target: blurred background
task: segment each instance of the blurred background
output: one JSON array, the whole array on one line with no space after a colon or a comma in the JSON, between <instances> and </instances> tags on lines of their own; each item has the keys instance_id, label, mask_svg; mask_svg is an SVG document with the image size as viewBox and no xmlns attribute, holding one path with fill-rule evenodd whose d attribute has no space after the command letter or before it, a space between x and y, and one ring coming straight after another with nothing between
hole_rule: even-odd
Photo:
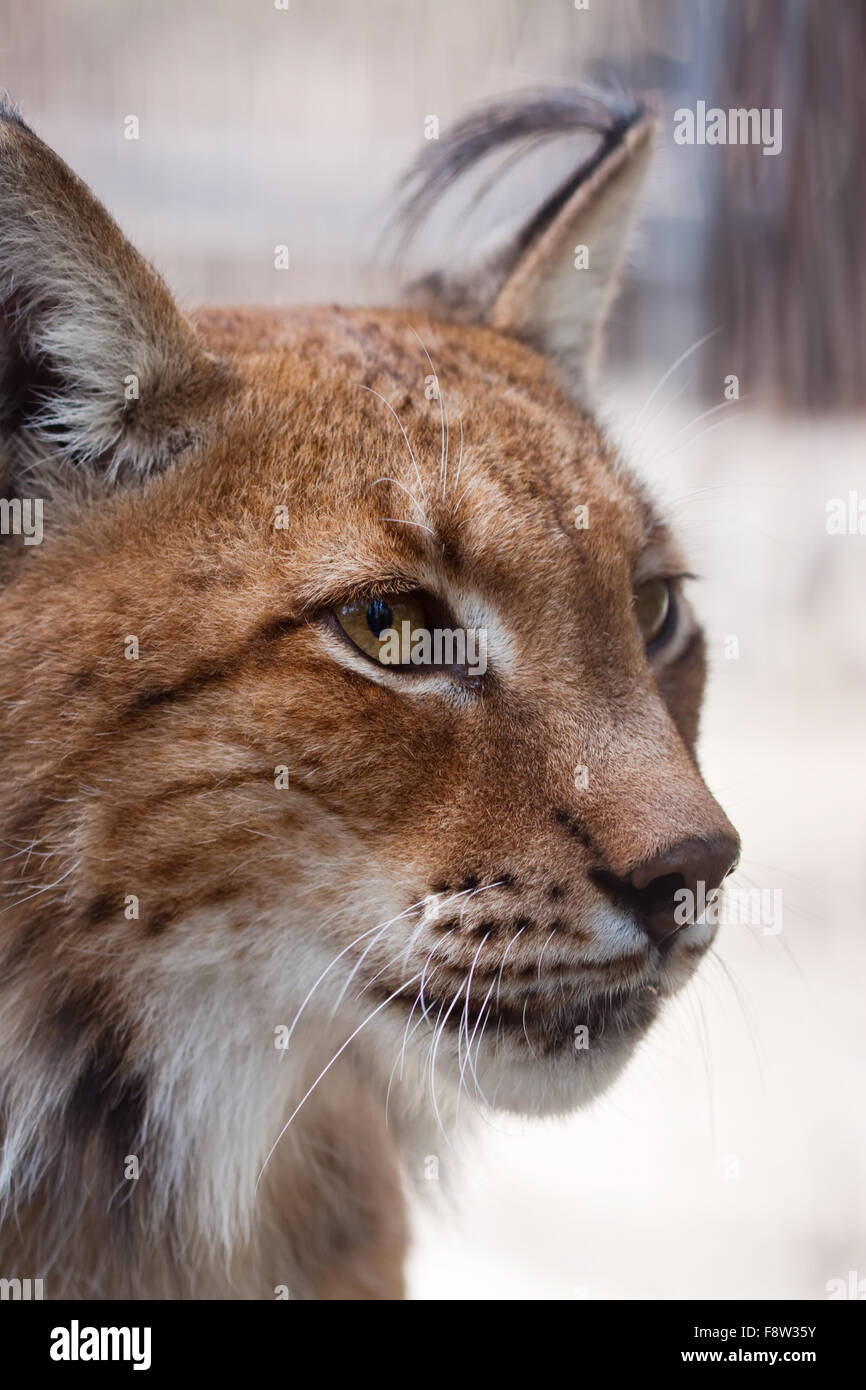
<instances>
[{"instance_id":1,"label":"blurred background","mask_svg":"<svg viewBox=\"0 0 866 1390\"><path fill-rule=\"evenodd\" d=\"M0 0L0 77L34 126L92 186L185 304L392 300L396 276L382 238L399 170L423 147L426 118L435 114L443 128L486 99L519 89L593 79L653 96L661 113L659 151L642 230L610 327L599 395L611 435L669 510L701 579L693 595L707 626L712 671L701 746L704 771L744 838L739 885L782 892L782 931L726 926L696 982L667 1014L619 1085L591 1110L562 1123L482 1123L480 1142L443 1149L439 1170L453 1191L418 1205L409 1287L414 1298L821 1298L866 1278L866 1111L863 1104L866 847L866 622L866 535L856 531L856 504L866 497L866 210L862 147L866 113L866 7L858 0L588 0L473 0L240 0ZM576 160L573 140L538 149L510 168L467 218L468 189L443 208L413 252L419 264L445 258L508 215L530 212ZM675 145L673 112L702 100L710 107L782 108L782 153L765 157L759 145ZM854 527L828 532L828 504L854 493ZM274 270L274 246L289 246L290 270ZM739 397L725 398L725 379L735 375Z\"/></svg>"}]
</instances>

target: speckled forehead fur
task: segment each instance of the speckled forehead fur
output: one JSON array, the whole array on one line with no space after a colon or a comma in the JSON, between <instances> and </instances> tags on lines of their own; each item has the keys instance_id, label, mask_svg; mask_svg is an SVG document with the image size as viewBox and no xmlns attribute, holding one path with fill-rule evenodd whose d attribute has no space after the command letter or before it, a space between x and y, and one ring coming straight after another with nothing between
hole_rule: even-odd
<instances>
[{"instance_id":1,"label":"speckled forehead fur","mask_svg":"<svg viewBox=\"0 0 866 1390\"><path fill-rule=\"evenodd\" d=\"M197 757L190 747L165 747L165 735L182 736L219 702L221 735L258 727L258 746L274 759L305 737L330 752L335 764L317 774L333 784L342 814L355 809L377 836L412 833L415 854L428 833L439 841L451 812L473 798L490 806L502 790L508 813L495 821L500 844L529 831L511 781L537 777L546 760L564 798L581 751L613 760L634 716L645 731L659 717L645 696L652 682L630 613L631 578L642 550L666 535L588 417L567 401L544 358L500 334L387 312L318 310L199 316L204 340L232 365L232 386L215 407L200 449L179 469L70 520L64 533L35 556L6 597L7 631L18 604L29 620L16 636L41 671L41 687L29 690L28 722L73 698L61 725L63 769L85 781L107 754L91 737L113 719L118 737L107 756L142 761L144 748L162 759ZM479 601L496 618L516 653L513 673L484 706L484 718L446 702L399 697L333 665L305 618L346 593L390 578ZM358 738L362 760L369 745L406 747L376 777L355 779L352 756ZM694 736L699 677L678 681L672 707L688 741ZM446 459L438 404L424 396L430 354L449 416ZM140 638L139 661L116 660L127 632ZM575 528L576 506L590 507L590 528ZM276 507L288 507L289 529L274 529ZM155 771L140 766L133 794ZM506 745L509 775L495 770ZM413 738L422 711L424 740Z\"/></svg>"}]
</instances>

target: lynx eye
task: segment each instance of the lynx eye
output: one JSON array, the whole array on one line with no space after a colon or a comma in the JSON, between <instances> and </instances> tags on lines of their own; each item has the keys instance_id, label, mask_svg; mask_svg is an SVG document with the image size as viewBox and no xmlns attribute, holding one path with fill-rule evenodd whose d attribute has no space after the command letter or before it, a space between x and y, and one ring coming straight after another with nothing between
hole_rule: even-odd
<instances>
[{"instance_id":1,"label":"lynx eye","mask_svg":"<svg viewBox=\"0 0 866 1390\"><path fill-rule=\"evenodd\" d=\"M634 605L637 622L647 647L657 642L663 637L673 615L674 599L669 582L661 579L652 579L637 586L634 593Z\"/></svg>"},{"instance_id":2,"label":"lynx eye","mask_svg":"<svg viewBox=\"0 0 866 1390\"><path fill-rule=\"evenodd\" d=\"M429 627L424 605L419 596L411 594L392 594L370 599L365 597L335 607L332 611L338 625L350 640L363 654L380 663L399 666L404 663L393 659L394 639L389 640L383 635L394 631L402 638L408 633L407 648L414 632ZM408 629L404 629L403 623L409 624Z\"/></svg>"}]
</instances>

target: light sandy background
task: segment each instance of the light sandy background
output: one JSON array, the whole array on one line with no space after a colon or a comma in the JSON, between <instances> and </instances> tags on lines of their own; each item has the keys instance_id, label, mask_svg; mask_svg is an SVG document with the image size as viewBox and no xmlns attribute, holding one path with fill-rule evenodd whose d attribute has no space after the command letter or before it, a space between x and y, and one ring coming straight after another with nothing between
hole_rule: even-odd
<instances>
[{"instance_id":1,"label":"light sandy background","mask_svg":"<svg viewBox=\"0 0 866 1390\"><path fill-rule=\"evenodd\" d=\"M764 935L761 927L727 926L690 989L676 1001L621 1082L592 1109L567 1122L486 1134L482 1153L465 1152L457 1217L427 1219L412 1269L417 1296L555 1298L826 1297L828 1280L866 1273L863 971L866 954L862 909L866 831L862 779L864 744L863 536L828 537L824 530L825 498L844 494L863 474L863 423L748 418L743 414L679 453L662 452L645 475L656 474L702 578L694 597L707 622L713 671L701 745L704 771L743 836L744 856L735 883L782 890L783 920L779 935ZM635 453L651 456L680 435L689 415L663 417ZM740 659L725 659L725 638L739 637ZM621 404L618 418L634 418Z\"/></svg>"},{"instance_id":2,"label":"light sandy background","mask_svg":"<svg viewBox=\"0 0 866 1390\"><path fill-rule=\"evenodd\" d=\"M866 485L862 418L771 414L743 381L744 400L719 415L697 419L721 399L721 381L706 380L706 352L724 369L725 335L686 360L633 428L643 402L678 354L717 325L702 289L712 228L710 152L663 150L648 207L648 222L612 332L605 396L613 434L672 507L702 580L694 596L709 626L713 672L702 741L705 772L744 836L741 883L783 890L783 931L730 926L695 986L668 1014L620 1085L591 1111L566 1122L533 1127L496 1121L478 1145L439 1154L443 1168L457 1169L453 1199L419 1212L410 1286L416 1298L825 1297L827 1280L866 1275L863 1082L864 708L866 653L863 618L865 536L827 536L825 501ZM719 10L671 2L662 45L642 6L614 0L582 14L561 0L435 0L292 0L289 13L241 0L2 2L0 74L38 130L87 178L185 301L376 300L390 283L374 252L393 177L421 142L424 117L435 112L444 125L485 95L612 70L627 82L700 92ZM519 174L507 197L519 207L548 185L555 151ZM273 271L273 246L290 245L292 270ZM123 140L123 119L140 119L140 141ZM446 255L453 235L445 221L436 234ZM739 638L739 659L724 656L729 635Z\"/></svg>"}]
</instances>

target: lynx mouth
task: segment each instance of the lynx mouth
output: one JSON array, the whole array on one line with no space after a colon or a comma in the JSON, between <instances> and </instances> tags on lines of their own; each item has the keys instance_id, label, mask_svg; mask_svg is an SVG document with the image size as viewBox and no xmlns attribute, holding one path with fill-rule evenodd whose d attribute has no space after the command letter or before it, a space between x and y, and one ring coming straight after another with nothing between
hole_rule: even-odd
<instances>
[{"instance_id":1,"label":"lynx mouth","mask_svg":"<svg viewBox=\"0 0 866 1390\"><path fill-rule=\"evenodd\" d=\"M464 995L441 996L430 990L424 990L423 1006L416 989L410 988L395 995L383 990L383 998L390 998L392 1004L418 1017L422 1010L433 1028L472 1040L487 1037L495 1045L500 1041L519 1045L537 1055L548 1055L569 1049L579 1052L599 1046L635 1041L647 1031L659 1012L662 1000L659 989L652 983L636 987L616 989L581 999L527 993L522 1004L517 1001L481 997L467 1001Z\"/></svg>"}]
</instances>

